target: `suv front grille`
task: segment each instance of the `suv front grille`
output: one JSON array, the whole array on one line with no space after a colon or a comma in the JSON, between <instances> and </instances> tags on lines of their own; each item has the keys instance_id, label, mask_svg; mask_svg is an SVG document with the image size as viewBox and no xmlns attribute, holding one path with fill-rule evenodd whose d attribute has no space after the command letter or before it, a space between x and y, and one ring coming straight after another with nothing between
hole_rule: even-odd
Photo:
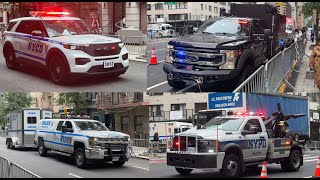
<instances>
[{"instance_id":1,"label":"suv front grille","mask_svg":"<svg viewBox=\"0 0 320 180\"><path fill-rule=\"evenodd\" d=\"M118 44L119 43L110 43L108 44L90 44L86 50L84 50L84 52L94 57L101 56L109 56L116 55L120 54L121 49Z\"/></svg>"}]
</instances>

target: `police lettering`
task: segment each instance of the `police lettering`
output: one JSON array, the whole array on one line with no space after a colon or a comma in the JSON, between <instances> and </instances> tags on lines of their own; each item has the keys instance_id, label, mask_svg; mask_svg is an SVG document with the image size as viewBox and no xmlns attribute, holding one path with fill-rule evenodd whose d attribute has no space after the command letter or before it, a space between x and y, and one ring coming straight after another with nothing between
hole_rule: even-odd
<instances>
[{"instance_id":1,"label":"police lettering","mask_svg":"<svg viewBox=\"0 0 320 180\"><path fill-rule=\"evenodd\" d=\"M51 123L51 121L44 121L43 120L42 125L50 125Z\"/></svg>"},{"instance_id":2,"label":"police lettering","mask_svg":"<svg viewBox=\"0 0 320 180\"><path fill-rule=\"evenodd\" d=\"M61 136L60 142L61 140L61 142L71 144L72 137L71 139L71 137Z\"/></svg>"},{"instance_id":3,"label":"police lettering","mask_svg":"<svg viewBox=\"0 0 320 180\"><path fill-rule=\"evenodd\" d=\"M251 140L246 141L248 142L247 147L249 149L265 148L266 146L266 140L264 139L255 139Z\"/></svg>"},{"instance_id":4,"label":"police lettering","mask_svg":"<svg viewBox=\"0 0 320 180\"><path fill-rule=\"evenodd\" d=\"M43 45L30 42L29 41L28 50L30 50L38 53L42 53L43 49Z\"/></svg>"}]
</instances>

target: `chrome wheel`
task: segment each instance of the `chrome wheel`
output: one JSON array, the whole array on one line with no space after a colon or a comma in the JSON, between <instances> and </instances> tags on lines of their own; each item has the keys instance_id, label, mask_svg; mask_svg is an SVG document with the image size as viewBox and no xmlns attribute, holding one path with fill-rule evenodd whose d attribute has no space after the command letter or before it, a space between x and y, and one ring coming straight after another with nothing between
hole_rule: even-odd
<instances>
[{"instance_id":1,"label":"chrome wheel","mask_svg":"<svg viewBox=\"0 0 320 180\"><path fill-rule=\"evenodd\" d=\"M238 169L238 164L232 159L230 159L229 163L228 161L227 170L229 175L232 176L233 176L237 173Z\"/></svg>"},{"instance_id":2,"label":"chrome wheel","mask_svg":"<svg viewBox=\"0 0 320 180\"><path fill-rule=\"evenodd\" d=\"M78 165L81 165L83 162L83 156L81 152L78 152L76 156L76 160Z\"/></svg>"}]
</instances>

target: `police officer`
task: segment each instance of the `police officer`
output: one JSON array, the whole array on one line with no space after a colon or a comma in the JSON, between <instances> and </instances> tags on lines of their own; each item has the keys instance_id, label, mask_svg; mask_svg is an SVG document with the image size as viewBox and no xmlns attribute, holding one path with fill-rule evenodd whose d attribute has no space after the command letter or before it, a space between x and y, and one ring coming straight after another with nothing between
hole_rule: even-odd
<instances>
[{"instance_id":1,"label":"police officer","mask_svg":"<svg viewBox=\"0 0 320 180\"><path fill-rule=\"evenodd\" d=\"M287 122L284 122L283 126L282 127L282 137L289 138L291 133L290 134L289 126Z\"/></svg>"}]
</instances>

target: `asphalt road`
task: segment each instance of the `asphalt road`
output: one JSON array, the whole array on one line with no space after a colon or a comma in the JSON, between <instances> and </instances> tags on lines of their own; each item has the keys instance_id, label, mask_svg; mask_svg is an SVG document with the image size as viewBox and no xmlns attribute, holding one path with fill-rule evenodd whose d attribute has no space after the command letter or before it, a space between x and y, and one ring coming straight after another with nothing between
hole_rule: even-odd
<instances>
[{"instance_id":1,"label":"asphalt road","mask_svg":"<svg viewBox=\"0 0 320 180\"><path fill-rule=\"evenodd\" d=\"M229 85L231 83L217 84L213 84L206 88L202 87L199 88L198 84L194 82L188 82L185 87L186 88L180 89L176 89L171 87L167 82L166 74L163 70L163 65L165 60L166 52L166 46L170 40L171 39L167 38L165 39L148 43L147 50L147 54L148 68L147 73L148 77L147 81L147 91L152 92L216 92L229 91L233 91ZM156 65L150 65L151 52L152 48L155 48L155 51L157 59L158 64Z\"/></svg>"},{"instance_id":2,"label":"asphalt road","mask_svg":"<svg viewBox=\"0 0 320 180\"><path fill-rule=\"evenodd\" d=\"M267 174L269 178L311 178L314 174L317 163L317 158L318 160L319 153L313 151L311 152L306 152L304 156L304 164L299 171L295 172L286 172L282 171L281 166L276 164L267 164ZM176 172L174 167L168 166L166 164L166 160L158 160L150 161L150 173L152 177L159 178L187 178L185 177L192 178L223 178L218 171L206 170L196 170L192 171L190 175L186 176L180 175ZM243 178L258 178L260 177L262 165L259 165L257 169L248 169L242 177Z\"/></svg>"},{"instance_id":3,"label":"asphalt road","mask_svg":"<svg viewBox=\"0 0 320 180\"><path fill-rule=\"evenodd\" d=\"M96 165L92 165L85 169L78 169L71 158L60 155L49 153L47 157L42 157L39 155L37 150L28 149L26 150L11 150L6 148L5 143L5 138L0 136L0 155L6 158L10 161L15 163L38 175L43 178L143 178L150 177L149 168L149 161L144 159L132 158L121 167L113 167L112 163L108 163Z\"/></svg>"},{"instance_id":4,"label":"asphalt road","mask_svg":"<svg viewBox=\"0 0 320 180\"><path fill-rule=\"evenodd\" d=\"M94 77L88 78L84 78L80 79L69 85L63 86L57 85L51 82L49 79L48 73L44 70L39 68L33 68L30 66L23 66L22 70L16 71L8 69L5 62L2 52L2 45L0 51L0 70L1 74L0 79L0 91L32 91L51 92L49 91L57 92L61 91L66 92L66 91L70 92L81 91L83 92L88 91L100 91L109 92L128 91L137 92L146 91L147 86L146 81L147 83L147 64L142 62L130 61L129 68L126 73L121 75L117 78L111 79L109 77L99 78Z\"/></svg>"}]
</instances>

